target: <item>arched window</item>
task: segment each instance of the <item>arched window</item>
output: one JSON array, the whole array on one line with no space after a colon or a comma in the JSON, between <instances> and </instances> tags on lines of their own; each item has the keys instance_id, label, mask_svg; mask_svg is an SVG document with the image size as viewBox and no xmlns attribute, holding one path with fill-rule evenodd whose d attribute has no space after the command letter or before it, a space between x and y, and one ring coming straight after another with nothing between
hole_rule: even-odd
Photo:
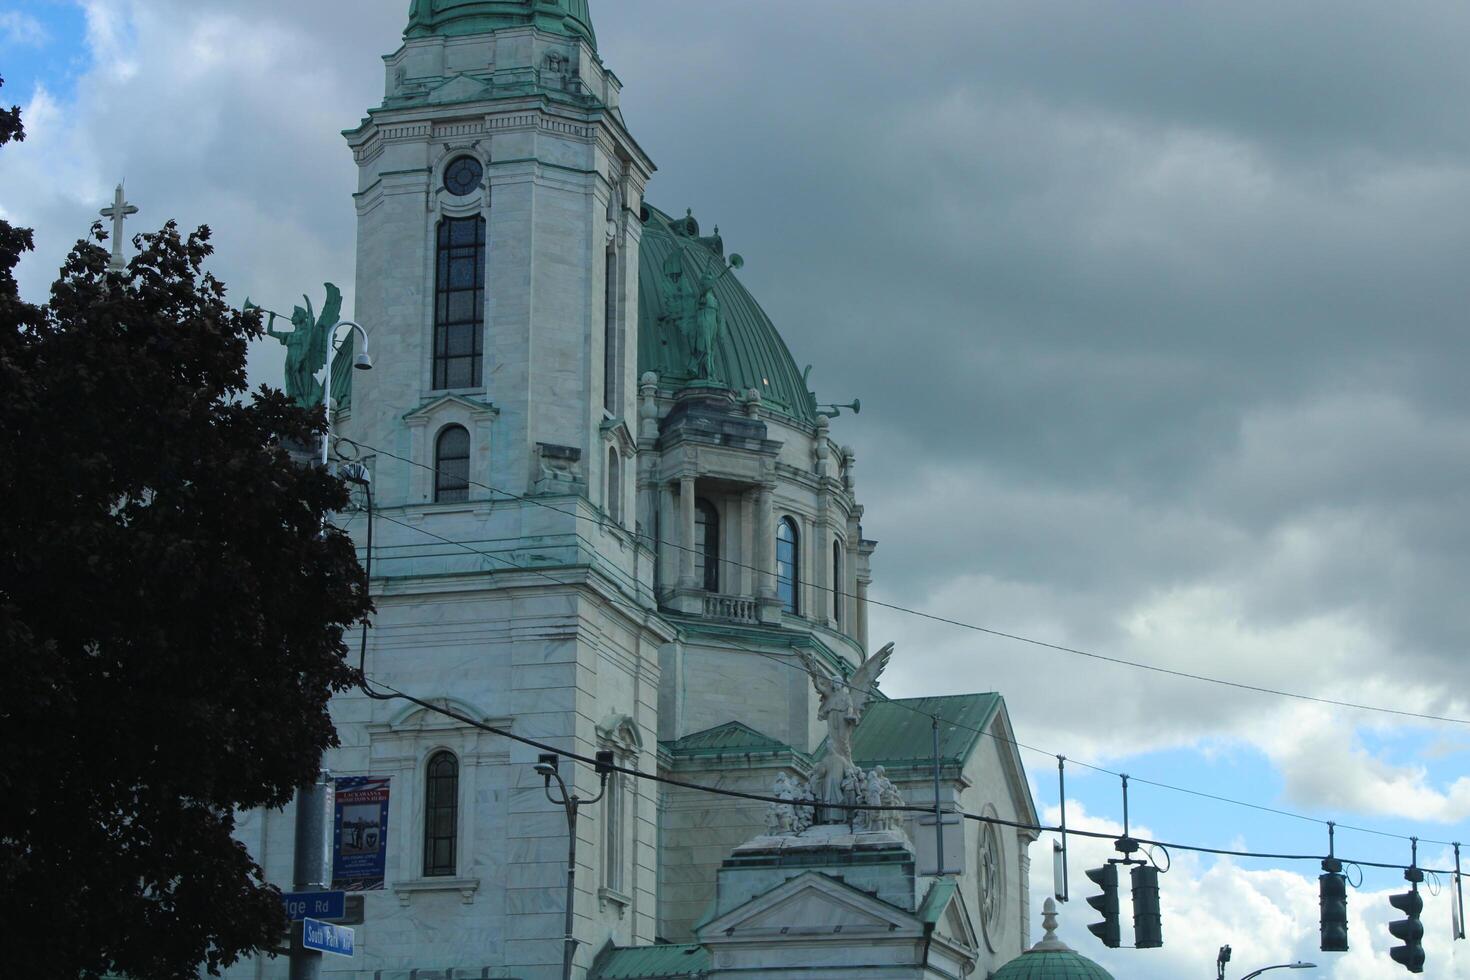
<instances>
[{"instance_id":1,"label":"arched window","mask_svg":"<svg viewBox=\"0 0 1470 980\"><path fill-rule=\"evenodd\" d=\"M719 592L720 530L720 521L717 509L705 498L697 498L695 504L695 521L696 525L695 542L695 563L696 581L700 581L704 590L710 592Z\"/></svg>"},{"instance_id":2,"label":"arched window","mask_svg":"<svg viewBox=\"0 0 1470 980\"><path fill-rule=\"evenodd\" d=\"M610 518L613 523L621 523L621 491L622 487L621 458L616 447L609 449L608 455L606 509Z\"/></svg>"},{"instance_id":3,"label":"arched window","mask_svg":"<svg viewBox=\"0 0 1470 980\"><path fill-rule=\"evenodd\" d=\"M844 591L842 573L842 542L834 540L832 551L832 613L834 622L839 628L842 624L842 600Z\"/></svg>"},{"instance_id":4,"label":"arched window","mask_svg":"<svg viewBox=\"0 0 1470 980\"><path fill-rule=\"evenodd\" d=\"M436 502L462 502L468 500L469 483L470 437L468 432L463 426L451 425L442 429L436 441L435 454L436 481L434 498Z\"/></svg>"},{"instance_id":5,"label":"arched window","mask_svg":"<svg viewBox=\"0 0 1470 980\"><path fill-rule=\"evenodd\" d=\"M424 877L454 876L456 872L457 814L458 796L458 760L450 751L438 751L429 760L426 772L426 796L424 843Z\"/></svg>"},{"instance_id":6,"label":"arched window","mask_svg":"<svg viewBox=\"0 0 1470 980\"><path fill-rule=\"evenodd\" d=\"M794 614L799 614L799 593L800 575L798 542L799 538L796 522L790 517L782 517L777 529L776 554L778 585L778 596L785 611Z\"/></svg>"},{"instance_id":7,"label":"arched window","mask_svg":"<svg viewBox=\"0 0 1470 980\"><path fill-rule=\"evenodd\" d=\"M433 374L434 389L478 388L482 383L486 252L486 221L481 215L459 218L446 217L439 223L437 237L436 292Z\"/></svg>"}]
</instances>

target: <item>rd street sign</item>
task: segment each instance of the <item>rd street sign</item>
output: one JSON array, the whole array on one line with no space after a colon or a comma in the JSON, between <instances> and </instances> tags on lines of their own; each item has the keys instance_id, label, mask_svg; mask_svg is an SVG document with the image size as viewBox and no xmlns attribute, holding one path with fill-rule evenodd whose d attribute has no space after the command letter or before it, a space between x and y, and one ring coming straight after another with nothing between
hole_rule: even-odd
<instances>
[{"instance_id":1,"label":"rd street sign","mask_svg":"<svg viewBox=\"0 0 1470 980\"><path fill-rule=\"evenodd\" d=\"M345 919L345 891L321 891L312 892L287 893L282 896L289 921L298 921L308 917L326 920Z\"/></svg>"},{"instance_id":2,"label":"rd street sign","mask_svg":"<svg viewBox=\"0 0 1470 980\"><path fill-rule=\"evenodd\" d=\"M338 926L308 917L302 920L302 941L305 948L336 955L350 957L354 956L354 931L351 927Z\"/></svg>"}]
</instances>

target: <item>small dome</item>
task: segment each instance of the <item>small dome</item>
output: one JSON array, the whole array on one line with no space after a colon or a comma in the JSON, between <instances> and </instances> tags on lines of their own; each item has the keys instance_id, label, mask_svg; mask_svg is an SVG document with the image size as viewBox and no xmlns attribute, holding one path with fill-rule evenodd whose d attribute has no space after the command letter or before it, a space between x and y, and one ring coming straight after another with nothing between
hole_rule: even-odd
<instances>
[{"instance_id":1,"label":"small dome","mask_svg":"<svg viewBox=\"0 0 1470 980\"><path fill-rule=\"evenodd\" d=\"M413 0L404 37L447 36L486 33L499 29L534 25L542 30L585 39L596 50L596 41L587 0Z\"/></svg>"},{"instance_id":2,"label":"small dome","mask_svg":"<svg viewBox=\"0 0 1470 980\"><path fill-rule=\"evenodd\" d=\"M1008 963L992 976L991 980L1113 980L1113 976L1095 962L1074 951L1058 952L1040 952L1033 950L1025 953Z\"/></svg>"},{"instance_id":3,"label":"small dome","mask_svg":"<svg viewBox=\"0 0 1470 980\"><path fill-rule=\"evenodd\" d=\"M992 976L990 980L1113 980L1113 976L1095 962L1072 950L1056 936L1056 904L1051 898L1046 900L1043 915L1045 935L1037 945L1008 963Z\"/></svg>"},{"instance_id":4,"label":"small dome","mask_svg":"<svg viewBox=\"0 0 1470 980\"><path fill-rule=\"evenodd\" d=\"M655 372L663 383L675 387L694 379L689 342L683 323L691 301L689 291L706 274L719 274L727 262L719 232L701 238L698 223L692 215L676 219L646 204L640 245L638 373ZM723 325L714 346L708 380L741 395L752 389L759 391L762 407L799 421L816 423L816 406L807 384L775 326L731 270L721 274L713 287Z\"/></svg>"}]
</instances>

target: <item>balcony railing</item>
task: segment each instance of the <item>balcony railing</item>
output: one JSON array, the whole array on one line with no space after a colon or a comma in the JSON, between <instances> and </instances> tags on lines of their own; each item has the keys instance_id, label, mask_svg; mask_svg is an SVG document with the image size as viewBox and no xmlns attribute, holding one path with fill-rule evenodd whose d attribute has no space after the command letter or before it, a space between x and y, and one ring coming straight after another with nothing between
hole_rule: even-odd
<instances>
[{"instance_id":1,"label":"balcony railing","mask_svg":"<svg viewBox=\"0 0 1470 980\"><path fill-rule=\"evenodd\" d=\"M756 624L758 620L758 604L755 599L748 597L723 595L710 593L704 596L704 614L705 618L745 624Z\"/></svg>"}]
</instances>

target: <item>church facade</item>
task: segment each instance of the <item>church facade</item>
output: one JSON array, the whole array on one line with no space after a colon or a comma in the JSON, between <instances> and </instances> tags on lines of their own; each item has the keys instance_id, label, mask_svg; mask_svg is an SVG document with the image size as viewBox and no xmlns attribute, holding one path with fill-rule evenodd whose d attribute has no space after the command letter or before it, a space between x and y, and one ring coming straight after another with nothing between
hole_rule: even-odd
<instances>
[{"instance_id":1,"label":"church facade","mask_svg":"<svg viewBox=\"0 0 1470 980\"><path fill-rule=\"evenodd\" d=\"M579 813L574 911L577 977L689 976L726 971L776 976L875 969L893 975L986 976L1027 948L1029 831L949 817L942 826L944 868L933 819L907 812L865 838L851 819L816 841L782 825L781 807L694 789L707 786L762 795L819 782L839 748L855 771L880 774L904 802L992 816L1006 822L1037 823L1003 701L996 693L890 700L868 689L835 750L823 686L871 674L867 600L876 543L864 537L855 455L834 439L836 409L820 406L775 326L737 277L741 261L691 214L660 210L644 198L656 169L623 120L618 78L602 63L587 0L415 0L401 46L385 59L385 99L345 138L359 168L356 318L371 335L372 371L335 370L337 452L365 464L373 487L371 574L376 613L364 645L366 674L379 689L407 692L475 720L585 756L608 751L621 766L677 781L666 784L559 759L559 773L588 804ZM535 769L539 751L427 709L347 692L331 705L342 744L325 759L344 800L365 785L380 795L355 810L338 806L337 871L363 898L354 958L327 957L323 973L344 978L556 977L561 970L568 823ZM289 810L244 814L238 833L275 883L291 885L293 816ZM286 961L259 959L233 968L230 977L285 977ZM367 556L368 517L341 518ZM603 15L634 16L634 9L608 4Z\"/></svg>"}]
</instances>

